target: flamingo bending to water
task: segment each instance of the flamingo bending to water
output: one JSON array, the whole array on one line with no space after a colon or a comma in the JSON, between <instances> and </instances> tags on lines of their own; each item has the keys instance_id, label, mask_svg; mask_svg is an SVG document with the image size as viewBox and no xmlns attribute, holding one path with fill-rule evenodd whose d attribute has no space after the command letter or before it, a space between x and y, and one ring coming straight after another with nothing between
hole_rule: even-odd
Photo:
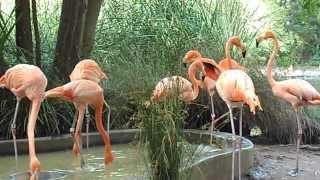
<instances>
[{"instance_id":1,"label":"flamingo bending to water","mask_svg":"<svg viewBox=\"0 0 320 180\"><path fill-rule=\"evenodd\" d=\"M90 59L84 59L77 63L74 69L70 75L69 76L70 80L73 81L83 79L89 80L98 83L105 78L107 81L108 77L106 75L95 61ZM88 107L85 108L86 123L86 127L87 139L86 143L87 145L87 150L89 147L89 139L88 135L90 118ZM77 118L77 116L83 115L85 113L79 111L75 105L76 109L75 116L70 129L71 134L74 134L75 127ZM74 155L79 155L82 148L82 141L80 141L80 144L74 143L73 147L73 151L72 151ZM79 122L78 123L75 134L81 137L81 132L82 122L83 121ZM110 119L110 115L111 111L110 107L106 104L109 110L107 122L107 130L109 133ZM83 160L80 162L84 162Z\"/></svg>"},{"instance_id":2,"label":"flamingo bending to water","mask_svg":"<svg viewBox=\"0 0 320 180\"><path fill-rule=\"evenodd\" d=\"M15 112L13 121L11 127L12 134L14 140L15 154L16 162L18 156L17 152L16 137L16 120L20 102L22 98L26 97L32 102L31 109L28 119L27 132L29 147L29 152L30 164L29 166L31 174L30 180L36 177L36 173L40 170L40 162L36 155L34 139L34 131L36 123L42 100L44 99L45 91L47 85L47 81L46 77L42 71L36 66L25 64L19 64L7 70L5 74L0 78L0 87L4 87L8 89L15 95L17 100Z\"/></svg>"},{"instance_id":3,"label":"flamingo bending to water","mask_svg":"<svg viewBox=\"0 0 320 180\"><path fill-rule=\"evenodd\" d=\"M78 125L79 126L82 124L84 112L86 106L91 105L95 110L95 119L97 128L103 140L105 145L104 159L105 165L113 162L113 156L111 150L111 145L109 135L105 130L103 126L102 116L103 112L104 99L103 90L98 84L89 80L75 80L64 85L47 91L46 90L45 97L48 98L58 97L71 102L76 106L79 111L77 129L79 129ZM80 136L76 134L75 140L78 145L80 144Z\"/></svg>"}]
</instances>

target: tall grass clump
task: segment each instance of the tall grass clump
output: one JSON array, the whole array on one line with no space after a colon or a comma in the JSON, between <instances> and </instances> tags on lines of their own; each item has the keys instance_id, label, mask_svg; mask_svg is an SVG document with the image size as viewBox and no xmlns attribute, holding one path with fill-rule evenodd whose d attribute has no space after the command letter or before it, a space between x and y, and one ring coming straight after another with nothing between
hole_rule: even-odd
<instances>
[{"instance_id":1,"label":"tall grass clump","mask_svg":"<svg viewBox=\"0 0 320 180\"><path fill-rule=\"evenodd\" d=\"M195 149L185 141L183 134L183 125L185 117L184 107L183 103L173 96L166 101L153 104L147 108L143 107L140 107L138 117L141 122L140 126L141 130L140 142L143 150L145 149L146 168L151 180L184 180L190 178L190 166L194 156Z\"/></svg>"}]
</instances>

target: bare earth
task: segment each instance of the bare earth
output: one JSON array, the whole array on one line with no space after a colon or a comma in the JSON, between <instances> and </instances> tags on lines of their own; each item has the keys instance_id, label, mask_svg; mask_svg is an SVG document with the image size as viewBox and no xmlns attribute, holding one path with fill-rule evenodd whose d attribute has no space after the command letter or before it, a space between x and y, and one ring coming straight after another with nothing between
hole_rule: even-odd
<instances>
[{"instance_id":1,"label":"bare earth","mask_svg":"<svg viewBox=\"0 0 320 180\"><path fill-rule=\"evenodd\" d=\"M248 179L270 180L268 179L277 180L320 180L320 153L319 148L312 150L300 149L300 175L297 177L292 177L288 175L288 171L295 167L295 151L296 153L295 145L255 145L255 166L253 171L251 171L255 178L250 178Z\"/></svg>"}]
</instances>

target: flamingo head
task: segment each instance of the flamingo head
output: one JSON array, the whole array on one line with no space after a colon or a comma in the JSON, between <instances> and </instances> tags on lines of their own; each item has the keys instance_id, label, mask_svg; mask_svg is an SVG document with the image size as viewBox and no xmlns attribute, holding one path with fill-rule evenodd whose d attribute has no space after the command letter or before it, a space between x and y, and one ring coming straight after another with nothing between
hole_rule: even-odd
<instances>
[{"instance_id":1,"label":"flamingo head","mask_svg":"<svg viewBox=\"0 0 320 180\"><path fill-rule=\"evenodd\" d=\"M258 47L260 42L267 39L272 38L276 38L276 35L273 31L269 30L267 31L266 31L260 35L256 37L256 47Z\"/></svg>"},{"instance_id":2,"label":"flamingo head","mask_svg":"<svg viewBox=\"0 0 320 180\"><path fill-rule=\"evenodd\" d=\"M251 112L254 114L256 113L256 108L259 108L257 109L263 111L263 110L261 106L261 104L258 96L253 93L254 94L250 93L252 95L247 95L246 98L246 104L248 104L250 111Z\"/></svg>"},{"instance_id":3,"label":"flamingo head","mask_svg":"<svg viewBox=\"0 0 320 180\"><path fill-rule=\"evenodd\" d=\"M239 36L233 36L229 38L228 42L229 42L234 45L241 51L243 58L245 58L246 54L246 48L244 44L242 42Z\"/></svg>"},{"instance_id":4,"label":"flamingo head","mask_svg":"<svg viewBox=\"0 0 320 180\"><path fill-rule=\"evenodd\" d=\"M186 67L186 64L189 64L198 59L202 57L199 51L195 50L189 50L185 55L183 59L183 62Z\"/></svg>"}]
</instances>

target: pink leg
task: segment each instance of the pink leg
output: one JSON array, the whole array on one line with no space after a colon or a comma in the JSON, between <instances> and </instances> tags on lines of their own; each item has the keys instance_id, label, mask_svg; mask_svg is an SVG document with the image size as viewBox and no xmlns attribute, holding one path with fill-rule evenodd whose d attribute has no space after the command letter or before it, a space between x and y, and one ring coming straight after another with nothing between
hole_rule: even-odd
<instances>
[{"instance_id":1,"label":"pink leg","mask_svg":"<svg viewBox=\"0 0 320 180\"><path fill-rule=\"evenodd\" d=\"M73 153L76 155L80 155L81 161L81 167L83 167L85 163L84 162L84 158L83 158L81 153L82 149L82 142L81 131L83 122L85 107L86 106L80 105L78 107L78 113L79 111L78 118L76 127L75 138L75 142L73 148Z\"/></svg>"},{"instance_id":2,"label":"pink leg","mask_svg":"<svg viewBox=\"0 0 320 180\"><path fill-rule=\"evenodd\" d=\"M211 130L210 139L210 143L212 143L213 135L214 125L215 121L214 123L215 118L214 105L213 100L213 96L210 96L211 108Z\"/></svg>"},{"instance_id":3,"label":"pink leg","mask_svg":"<svg viewBox=\"0 0 320 180\"><path fill-rule=\"evenodd\" d=\"M300 118L298 114L298 110L296 110L296 114L297 128L298 130L296 144L297 142L296 147L296 168L292 170L288 173L289 175L295 177L299 175L299 157L300 143L302 135L302 130Z\"/></svg>"},{"instance_id":4,"label":"pink leg","mask_svg":"<svg viewBox=\"0 0 320 180\"><path fill-rule=\"evenodd\" d=\"M235 145L236 137L234 124L233 119L232 107L229 104L228 106L230 114L230 119L232 130L232 144L233 148L232 157L232 180L234 180L235 172L234 174L235 168Z\"/></svg>"},{"instance_id":5,"label":"pink leg","mask_svg":"<svg viewBox=\"0 0 320 180\"><path fill-rule=\"evenodd\" d=\"M88 151L89 149L89 133L88 135L89 131L90 119L90 115L89 111L88 106L86 106L85 111L86 125L86 147Z\"/></svg>"},{"instance_id":6,"label":"pink leg","mask_svg":"<svg viewBox=\"0 0 320 180\"><path fill-rule=\"evenodd\" d=\"M239 172L238 180L241 180L241 158L242 142L242 117L243 109L243 105L241 105L240 108L240 112L239 127L239 137L240 135L239 144L239 150L238 154L239 152L238 159L238 174Z\"/></svg>"},{"instance_id":7,"label":"pink leg","mask_svg":"<svg viewBox=\"0 0 320 180\"><path fill-rule=\"evenodd\" d=\"M13 121L11 125L11 132L13 137L14 145L15 158L16 162L16 168L18 164L18 154L17 150L16 135L16 123L17 115L19 110L19 106L21 99L17 97L16 107L15 109Z\"/></svg>"},{"instance_id":8,"label":"pink leg","mask_svg":"<svg viewBox=\"0 0 320 180\"><path fill-rule=\"evenodd\" d=\"M112 154L111 143L109 135L110 134L106 132L103 126L102 118L102 114L103 102L101 102L101 104L96 105L95 110L96 126L98 130L98 131L102 138L104 142L105 146L105 154L104 152L105 157L104 158L105 164L111 164L113 160L114 159Z\"/></svg>"}]
</instances>

